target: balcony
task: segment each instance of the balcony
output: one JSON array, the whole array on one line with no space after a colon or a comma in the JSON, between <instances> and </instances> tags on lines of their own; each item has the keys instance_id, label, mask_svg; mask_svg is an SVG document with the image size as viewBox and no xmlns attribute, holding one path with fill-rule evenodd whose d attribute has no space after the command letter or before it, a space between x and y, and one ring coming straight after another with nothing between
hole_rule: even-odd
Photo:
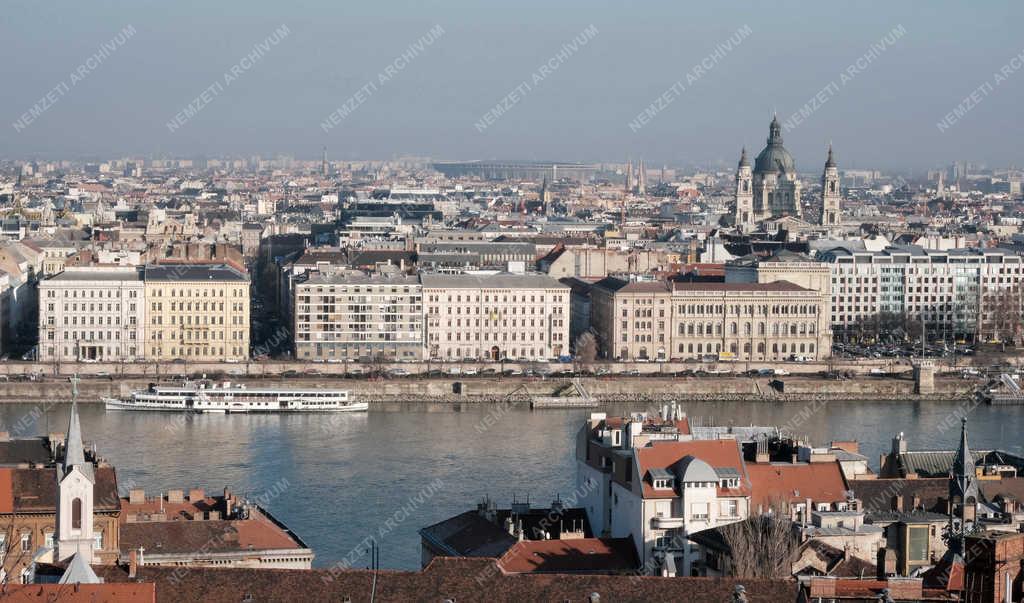
<instances>
[{"instance_id":1,"label":"balcony","mask_svg":"<svg viewBox=\"0 0 1024 603\"><path fill-rule=\"evenodd\" d=\"M683 527L685 520L683 517L653 517L651 520L651 529L674 529Z\"/></svg>"}]
</instances>

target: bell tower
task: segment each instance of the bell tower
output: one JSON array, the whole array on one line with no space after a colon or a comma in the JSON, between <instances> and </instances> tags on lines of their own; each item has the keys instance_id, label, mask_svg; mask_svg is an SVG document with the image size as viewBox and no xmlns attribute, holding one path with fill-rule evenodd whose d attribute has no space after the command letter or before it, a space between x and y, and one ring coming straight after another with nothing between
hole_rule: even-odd
<instances>
[{"instance_id":1,"label":"bell tower","mask_svg":"<svg viewBox=\"0 0 1024 603\"><path fill-rule=\"evenodd\" d=\"M951 552L964 555L965 536L977 530L977 505L980 501L974 457L969 448L967 437L967 418L962 418L960 443L949 473L949 523L947 527L948 546Z\"/></svg>"},{"instance_id":2,"label":"bell tower","mask_svg":"<svg viewBox=\"0 0 1024 603\"><path fill-rule=\"evenodd\" d=\"M57 469L58 495L57 508L57 533L55 561L64 561L77 554L87 564L93 563L94 541L93 518L95 477L93 464L85 459L84 448L77 404L77 386L78 380L77 375L71 378L73 397L71 412L64 450L64 457Z\"/></svg>"},{"instance_id":3,"label":"bell tower","mask_svg":"<svg viewBox=\"0 0 1024 603\"><path fill-rule=\"evenodd\" d=\"M822 178L822 202L821 225L827 227L838 226L841 220L840 195L840 184L837 166L834 160L832 148L830 144Z\"/></svg>"},{"instance_id":4,"label":"bell tower","mask_svg":"<svg viewBox=\"0 0 1024 603\"><path fill-rule=\"evenodd\" d=\"M756 221L753 202L754 197L752 172L750 164L744 147L741 153L736 175L735 202L736 200L735 221L737 229L745 232L752 229Z\"/></svg>"}]
</instances>

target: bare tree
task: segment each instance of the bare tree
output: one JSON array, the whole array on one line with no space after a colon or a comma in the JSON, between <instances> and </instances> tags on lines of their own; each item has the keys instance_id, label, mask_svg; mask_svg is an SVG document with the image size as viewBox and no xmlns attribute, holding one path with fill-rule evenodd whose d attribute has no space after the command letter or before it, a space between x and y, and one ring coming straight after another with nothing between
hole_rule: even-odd
<instances>
[{"instance_id":1,"label":"bare tree","mask_svg":"<svg viewBox=\"0 0 1024 603\"><path fill-rule=\"evenodd\" d=\"M1020 285L1015 285L984 294L987 313L990 317L987 322L983 336L1004 344L1009 341L1016 342L1019 338L1022 320L1022 293Z\"/></svg>"},{"instance_id":2,"label":"bare tree","mask_svg":"<svg viewBox=\"0 0 1024 603\"><path fill-rule=\"evenodd\" d=\"M578 363L584 368L588 368L596 359L598 352L598 344L597 339L593 333L588 330L581 334L577 339L575 343L575 355Z\"/></svg>"},{"instance_id":3,"label":"bare tree","mask_svg":"<svg viewBox=\"0 0 1024 603\"><path fill-rule=\"evenodd\" d=\"M770 515L762 515L724 526L719 529L729 549L732 575L741 578L789 578L792 573L792 565L800 543L794 524L784 513L775 513Z\"/></svg>"}]
</instances>

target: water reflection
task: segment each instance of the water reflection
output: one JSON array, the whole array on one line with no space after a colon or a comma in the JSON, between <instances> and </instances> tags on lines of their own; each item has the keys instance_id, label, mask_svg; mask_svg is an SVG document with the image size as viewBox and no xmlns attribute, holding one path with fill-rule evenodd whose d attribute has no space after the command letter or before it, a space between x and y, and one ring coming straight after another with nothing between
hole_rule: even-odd
<instances>
[{"instance_id":1,"label":"water reflection","mask_svg":"<svg viewBox=\"0 0 1024 603\"><path fill-rule=\"evenodd\" d=\"M550 410L531 413L525 406L501 407L491 405L389 404L368 413L321 415L187 415L103 410L99 405L86 405L81 410L84 436L118 467L119 483L136 485L153 492L197 486L212 491L227 487L258 497L286 479L287 489L266 505L300 535L317 553L316 566L326 566L343 558L370 534L380 539L382 566L396 568L419 567L419 528L473 507L485 493L506 506L514 495L542 506L572 490L575 472L574 437L588 410ZM904 431L912 449L954 448L957 430L946 428L949 416L964 407L957 403L831 403L810 407L797 403L717 403L683 402L687 414L723 424L795 425L793 430L823 444L832 439L856 439L875 467L896 432ZM981 406L971 411L971 438L974 448L1000 448L1021 453L1024 409ZM21 421L25 434L65 430L69 407L60 403L41 413L37 405L0 405L0 423L7 429ZM411 504L437 479L443 487L418 504ZM638 405L614 405L604 410L623 413L648 409ZM369 557L361 557L354 565L366 565Z\"/></svg>"}]
</instances>

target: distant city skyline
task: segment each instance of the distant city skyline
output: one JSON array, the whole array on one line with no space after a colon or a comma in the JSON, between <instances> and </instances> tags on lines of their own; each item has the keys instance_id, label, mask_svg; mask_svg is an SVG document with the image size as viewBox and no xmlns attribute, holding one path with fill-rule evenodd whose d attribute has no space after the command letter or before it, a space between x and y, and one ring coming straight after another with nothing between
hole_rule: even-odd
<instances>
[{"instance_id":1,"label":"distant city skyline","mask_svg":"<svg viewBox=\"0 0 1024 603\"><path fill-rule=\"evenodd\" d=\"M226 1L213 9L198 3L49 7L18 0L6 7L5 38L10 59L0 65L9 92L0 101L0 158L43 158L277 156L317 159L326 145L330 161L420 156L435 159L508 159L607 162L644 158L648 166L734 166L743 147L752 153L763 147L772 113L778 113L784 139L801 174L819 172L831 141L840 169L925 170L963 159L998 167L1024 166L1018 103L1024 92L1024 48L1017 33L1024 7L1010 1L989 3L981 10L954 2L934 2L925 13L914 6L878 2L847 6L793 1L770 7L745 2L726 12L713 5L570 3L553 6L535 1L483 8L468 2L342 7L319 1L295 8Z\"/></svg>"}]
</instances>

